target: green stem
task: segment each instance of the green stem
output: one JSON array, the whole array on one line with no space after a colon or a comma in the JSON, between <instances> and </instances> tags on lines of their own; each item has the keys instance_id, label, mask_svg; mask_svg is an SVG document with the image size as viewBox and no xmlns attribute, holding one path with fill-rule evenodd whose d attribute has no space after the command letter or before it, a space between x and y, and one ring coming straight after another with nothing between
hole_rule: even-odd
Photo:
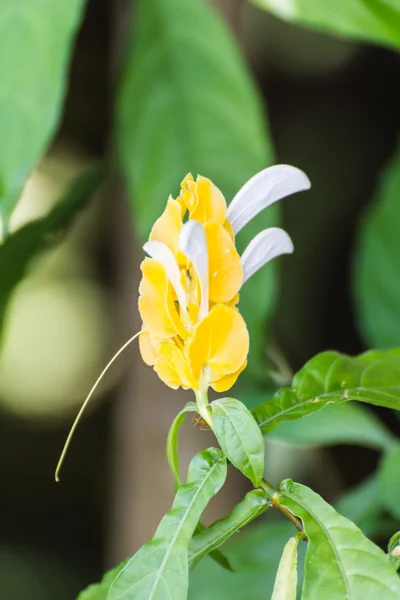
<instances>
[{"instance_id":1,"label":"green stem","mask_svg":"<svg viewBox=\"0 0 400 600\"><path fill-rule=\"evenodd\" d=\"M299 532L304 533L303 527L301 521L294 515L285 507L281 506L279 502L279 491L274 488L269 482L264 479L262 479L260 486L264 491L267 495L268 499L272 505L279 509L295 526Z\"/></svg>"},{"instance_id":2,"label":"green stem","mask_svg":"<svg viewBox=\"0 0 400 600\"><path fill-rule=\"evenodd\" d=\"M210 428L212 430L211 412L208 400L208 396L207 391L199 391L195 390L196 401L197 405L198 411L201 416Z\"/></svg>"}]
</instances>

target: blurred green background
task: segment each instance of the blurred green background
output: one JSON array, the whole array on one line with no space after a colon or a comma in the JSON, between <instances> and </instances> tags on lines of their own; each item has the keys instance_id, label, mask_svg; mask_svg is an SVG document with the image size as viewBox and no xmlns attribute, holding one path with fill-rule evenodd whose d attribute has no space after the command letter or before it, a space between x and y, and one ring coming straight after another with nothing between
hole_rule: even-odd
<instances>
[{"instance_id":1,"label":"blurred green background","mask_svg":"<svg viewBox=\"0 0 400 600\"><path fill-rule=\"evenodd\" d=\"M352 0L353 12L340 20L333 9L294 9L290 3L257 2L262 8L240 1L206 3L178 0L150 3L112 0L64 3L18 2L13 8L0 1L0 160L0 199L4 240L0 250L0 299L2 344L0 358L0 597L5 600L73 600L80 590L150 537L161 515L169 507L173 491L163 452L168 425L186 397L163 388L132 347L106 377L72 444L59 485L54 482L53 473L70 424L88 390L111 355L140 325L136 309L141 244L170 193L177 195L179 183L188 170L211 177L229 199L246 179L266 165L281 162L300 166L312 180L312 191L284 200L261 218L265 225L281 223L294 240L296 252L264 270L246 290L241 305L252 333L251 364L236 394L251 407L265 399L316 353L329 348L352 354L374 347L400 346L400 162L398 151L400 84L400 6L386 1L375 13ZM267 443L267 471L274 482L290 475L310 484L331 503L342 497L343 511L382 544L399 525L400 514L392 500L400 489L399 467L384 467L392 490L380 501L383 466L377 479L367 481L366 514L355 515L351 496L342 496L372 475L392 451L400 432L400 421L391 411L340 407L308 417L301 431L282 425ZM258 588L242 592L232 575L215 566L210 582L220 582L230 600L257 600L272 580L279 556L265 542L273 530L280 550L287 535L286 523L266 522L239 545L235 540L230 553L248 557L247 568L260 575ZM210 510L209 520L226 513L247 488L233 472L227 490ZM208 442L207 434L187 425L183 445L187 458ZM211 598L201 566L194 572L192 599ZM260 549L249 557L248 548Z\"/></svg>"}]
</instances>

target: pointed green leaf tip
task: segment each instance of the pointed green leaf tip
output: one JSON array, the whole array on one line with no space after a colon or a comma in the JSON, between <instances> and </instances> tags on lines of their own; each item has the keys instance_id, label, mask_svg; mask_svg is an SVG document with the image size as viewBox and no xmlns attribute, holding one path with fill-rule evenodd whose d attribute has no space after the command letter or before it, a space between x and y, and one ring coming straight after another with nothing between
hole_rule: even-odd
<instances>
[{"instance_id":1,"label":"pointed green leaf tip","mask_svg":"<svg viewBox=\"0 0 400 600\"><path fill-rule=\"evenodd\" d=\"M222 449L231 463L250 479L255 487L259 487L264 471L264 443L262 434L253 416L243 403L233 398L222 398L211 403L212 415L212 424L213 430Z\"/></svg>"},{"instance_id":2,"label":"pointed green leaf tip","mask_svg":"<svg viewBox=\"0 0 400 600\"><path fill-rule=\"evenodd\" d=\"M211 498L220 490L226 478L226 458L220 450L212 448L196 455L190 464L187 483L178 490L172 508L163 518L152 540L144 545L129 561L111 586L107 600L182 600L186 600L188 589L188 547L201 514Z\"/></svg>"}]
</instances>

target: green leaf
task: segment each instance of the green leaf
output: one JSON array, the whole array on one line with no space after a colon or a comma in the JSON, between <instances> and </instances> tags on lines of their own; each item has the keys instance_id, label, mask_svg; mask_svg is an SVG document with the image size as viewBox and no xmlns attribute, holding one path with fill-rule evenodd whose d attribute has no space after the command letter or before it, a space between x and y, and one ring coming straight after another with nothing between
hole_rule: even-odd
<instances>
[{"instance_id":1,"label":"green leaf","mask_svg":"<svg viewBox=\"0 0 400 600\"><path fill-rule=\"evenodd\" d=\"M167 442L166 451L168 463L174 476L175 486L176 492L182 484L180 475L178 447L179 435L179 431L188 412L197 412L197 405L193 402L188 402L179 414L178 414L173 422L168 435ZM211 556L224 568L231 570L231 568L228 561L221 551L215 550L211 552ZM199 521L195 531L200 532L204 530L205 526Z\"/></svg>"},{"instance_id":2,"label":"green leaf","mask_svg":"<svg viewBox=\"0 0 400 600\"><path fill-rule=\"evenodd\" d=\"M374 475L362 482L356 487L347 492L335 503L335 507L340 514L352 521L362 530L365 535L372 536L380 533L379 528L379 518L382 508L381 487L378 477Z\"/></svg>"},{"instance_id":3,"label":"green leaf","mask_svg":"<svg viewBox=\"0 0 400 600\"><path fill-rule=\"evenodd\" d=\"M183 484L180 477L178 443L179 430L183 423L188 412L197 412L197 405L193 402L188 402L185 406L175 418L169 431L167 439L166 452L168 463L173 474L176 488L177 489Z\"/></svg>"},{"instance_id":4,"label":"green leaf","mask_svg":"<svg viewBox=\"0 0 400 600\"><path fill-rule=\"evenodd\" d=\"M211 403L213 431L223 451L231 463L250 479L255 487L259 487L264 471L264 440L259 428L251 413L242 402L233 398L222 398Z\"/></svg>"},{"instance_id":5,"label":"green leaf","mask_svg":"<svg viewBox=\"0 0 400 600\"><path fill-rule=\"evenodd\" d=\"M398 48L400 47L400 6L396 0L336 0L332 2L316 0L291 0L287 1L275 0L252 0L254 4L275 14L285 20L307 26L337 35L369 41Z\"/></svg>"},{"instance_id":6,"label":"green leaf","mask_svg":"<svg viewBox=\"0 0 400 600\"><path fill-rule=\"evenodd\" d=\"M188 587L188 546L202 512L210 500L221 489L226 477L226 459L220 450L212 448L196 455L190 464L187 483L178 490L172 508L163 518L152 540L143 546L128 562L110 588L108 600L132 599L141 600L186 600Z\"/></svg>"},{"instance_id":7,"label":"green leaf","mask_svg":"<svg viewBox=\"0 0 400 600\"><path fill-rule=\"evenodd\" d=\"M7 237L5 241L0 247L0 333L2 330L7 307L12 294L18 283L22 280L31 259L35 257L39 252L59 241L61 235L67 230L81 210L86 207L93 194L99 187L105 178L104 170L100 168L93 168L85 173L74 182L48 215L37 220L30 222L15 233Z\"/></svg>"},{"instance_id":8,"label":"green leaf","mask_svg":"<svg viewBox=\"0 0 400 600\"><path fill-rule=\"evenodd\" d=\"M210 553L228 540L231 536L265 511L269 507L264 491L259 489L250 491L245 497L232 511L227 517L218 520L208 527L196 534L192 539L189 546L189 563L192 568L205 556Z\"/></svg>"},{"instance_id":9,"label":"green leaf","mask_svg":"<svg viewBox=\"0 0 400 600\"><path fill-rule=\"evenodd\" d=\"M379 406L400 410L400 348L383 351L372 351L353 357L333 351L324 352L311 359L294 377L292 387L279 390L274 397L256 408L252 412L264 435L275 429L282 421L298 419L317 411L331 403L340 403L355 400Z\"/></svg>"},{"instance_id":10,"label":"green leaf","mask_svg":"<svg viewBox=\"0 0 400 600\"><path fill-rule=\"evenodd\" d=\"M399 344L400 336L400 239L398 235L398 223L400 219L400 206L398 200L398 191L400 187L400 152L398 151L383 174L371 205L360 222L353 269L354 281L354 299L359 328L367 343L383 348Z\"/></svg>"},{"instance_id":11,"label":"green leaf","mask_svg":"<svg viewBox=\"0 0 400 600\"><path fill-rule=\"evenodd\" d=\"M400 446L397 446L393 451L384 456L379 471L379 478L381 486L381 497L383 502L386 507L395 517L400 518Z\"/></svg>"},{"instance_id":12,"label":"green leaf","mask_svg":"<svg viewBox=\"0 0 400 600\"><path fill-rule=\"evenodd\" d=\"M353 403L331 404L321 411L307 415L306 421L301 425L293 421L285 421L270 435L274 439L299 445L312 446L327 446L341 444L355 444L378 450L390 450L396 443L396 439L375 414L361 406Z\"/></svg>"},{"instance_id":13,"label":"green leaf","mask_svg":"<svg viewBox=\"0 0 400 600\"><path fill-rule=\"evenodd\" d=\"M0 34L2 49L0 56L0 78L2 89L0 100L0 127L2 143L0 149L0 213L3 219L3 224L7 227L7 220L31 171L47 146L58 124L67 78L67 71L73 39L81 20L85 0L52 0L44 2L40 0L19 0L10 2L2 1L0 9Z\"/></svg>"},{"instance_id":14,"label":"green leaf","mask_svg":"<svg viewBox=\"0 0 400 600\"><path fill-rule=\"evenodd\" d=\"M297 550L298 542L297 538L293 537L288 540L283 551L275 581L273 593L271 600L296 600L297 586Z\"/></svg>"},{"instance_id":15,"label":"green leaf","mask_svg":"<svg viewBox=\"0 0 400 600\"><path fill-rule=\"evenodd\" d=\"M348 600L398 600L400 593L400 581L382 550L365 537L361 531L350 521L339 514L317 494L307 487L286 480L281 485L281 492L279 496L279 503L301 519L308 539L305 567L305 575L301 600L337 600L341 598Z\"/></svg>"},{"instance_id":16,"label":"green leaf","mask_svg":"<svg viewBox=\"0 0 400 600\"><path fill-rule=\"evenodd\" d=\"M169 194L178 195L180 182L189 171L209 177L223 191L228 201L249 178L272 162L272 153L266 131L264 112L253 82L229 28L209 3L202 0L137 0L133 25L118 94L116 120L117 139L120 161L131 201L135 227L143 240L147 238L153 224L163 211ZM274 265L268 265L246 283L241 294L241 308L252 338L249 369L264 373L263 356L265 319L271 309L274 293ZM278 207L274 205L260 215L238 235L240 249L258 232L272 224L277 224Z\"/></svg>"},{"instance_id":17,"label":"green leaf","mask_svg":"<svg viewBox=\"0 0 400 600\"><path fill-rule=\"evenodd\" d=\"M91 585L86 589L79 594L77 600L107 600L107 596L110 588L113 582L117 576L127 563L127 560L124 561L106 573L103 577L100 583L95 584Z\"/></svg>"},{"instance_id":18,"label":"green leaf","mask_svg":"<svg viewBox=\"0 0 400 600\"><path fill-rule=\"evenodd\" d=\"M190 574L190 581L189 600L268 600L272 594L276 572L285 543L293 532L293 525L285 520L279 522L259 523L244 530L230 539L223 548L235 570L233 574L221 569L206 556ZM304 549L299 547L299 551Z\"/></svg>"}]
</instances>

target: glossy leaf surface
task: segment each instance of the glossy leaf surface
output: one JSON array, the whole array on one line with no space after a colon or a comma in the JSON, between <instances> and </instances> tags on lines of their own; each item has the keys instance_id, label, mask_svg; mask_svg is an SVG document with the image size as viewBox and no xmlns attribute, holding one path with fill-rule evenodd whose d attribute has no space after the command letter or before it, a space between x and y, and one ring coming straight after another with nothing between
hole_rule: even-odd
<instances>
[{"instance_id":1,"label":"glossy leaf surface","mask_svg":"<svg viewBox=\"0 0 400 600\"><path fill-rule=\"evenodd\" d=\"M372 351L353 357L332 351L324 352L311 359L294 377L292 387L279 390L272 399L262 404L252 411L264 435L275 429L282 421L298 419L317 411L331 403L340 403L356 400L374 405L400 410L400 349L383 351Z\"/></svg>"},{"instance_id":2,"label":"glossy leaf surface","mask_svg":"<svg viewBox=\"0 0 400 600\"><path fill-rule=\"evenodd\" d=\"M231 463L250 479L255 487L260 484L264 470L264 440L259 428L251 413L242 402L233 398L222 398L211 403L212 419L213 430L222 449Z\"/></svg>"},{"instance_id":3,"label":"glossy leaf surface","mask_svg":"<svg viewBox=\"0 0 400 600\"><path fill-rule=\"evenodd\" d=\"M281 486L280 503L301 519L308 539L302 596L302 600L336 600L340 598L348 600L397 600L400 596L400 580L381 549L365 537L361 531L350 521L339 514L317 494L305 486L286 480Z\"/></svg>"},{"instance_id":4,"label":"glossy leaf surface","mask_svg":"<svg viewBox=\"0 0 400 600\"><path fill-rule=\"evenodd\" d=\"M220 519L194 536L190 542L189 551L189 563L192 568L205 556L224 543L239 530L258 516L268 508L267 500L265 494L262 490L252 490L245 496L244 500L237 505L227 517Z\"/></svg>"},{"instance_id":5,"label":"glossy leaf surface","mask_svg":"<svg viewBox=\"0 0 400 600\"><path fill-rule=\"evenodd\" d=\"M188 587L188 546L201 515L208 502L220 489L226 478L226 459L220 450L212 448L196 455L190 464L187 483L178 490L172 508L163 518L152 540L143 546L128 562L110 588L108 600L167 600L186 600Z\"/></svg>"}]
</instances>

